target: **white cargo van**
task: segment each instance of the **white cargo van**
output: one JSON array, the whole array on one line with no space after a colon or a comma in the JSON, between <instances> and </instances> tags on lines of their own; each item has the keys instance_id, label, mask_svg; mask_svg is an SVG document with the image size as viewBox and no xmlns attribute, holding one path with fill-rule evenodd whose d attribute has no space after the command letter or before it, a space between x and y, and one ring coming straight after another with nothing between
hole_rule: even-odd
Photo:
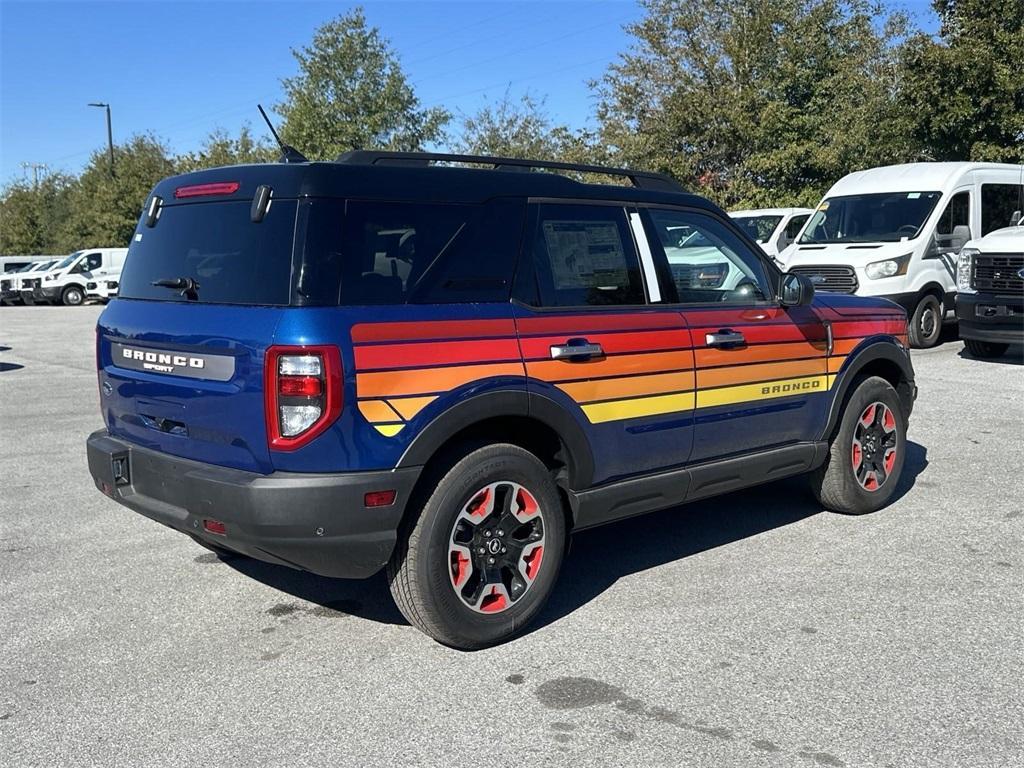
<instances>
[{"instance_id":1,"label":"white cargo van","mask_svg":"<svg viewBox=\"0 0 1024 768\"><path fill-rule=\"evenodd\" d=\"M763 209L740 210L729 212L729 216L756 241L769 256L775 257L793 242L814 210L806 208L769 208Z\"/></svg>"},{"instance_id":2,"label":"white cargo van","mask_svg":"<svg viewBox=\"0 0 1024 768\"><path fill-rule=\"evenodd\" d=\"M32 301L37 304L46 303L61 303L74 306L82 304L86 298L87 284L92 278L93 273L102 270L119 269L123 266L128 248L101 248L77 251L60 262L35 282L32 288Z\"/></svg>"},{"instance_id":3,"label":"white cargo van","mask_svg":"<svg viewBox=\"0 0 1024 768\"><path fill-rule=\"evenodd\" d=\"M915 348L930 347L937 343L945 314L953 309L957 257L966 242L1018 222L1024 209L1024 165L985 163L949 162L904 164L859 171L845 176L830 189L793 244L779 256L787 271L808 275L817 290L885 297L902 305L908 311L910 342Z\"/></svg>"}]
</instances>

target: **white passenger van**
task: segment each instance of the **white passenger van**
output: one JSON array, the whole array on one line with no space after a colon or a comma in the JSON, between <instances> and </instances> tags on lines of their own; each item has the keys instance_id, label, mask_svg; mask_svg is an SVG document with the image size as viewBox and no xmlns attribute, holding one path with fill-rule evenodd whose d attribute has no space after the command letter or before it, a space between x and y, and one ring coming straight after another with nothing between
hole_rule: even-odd
<instances>
[{"instance_id":1,"label":"white passenger van","mask_svg":"<svg viewBox=\"0 0 1024 768\"><path fill-rule=\"evenodd\" d=\"M732 211L729 215L752 239L756 241L769 256L775 257L793 242L814 210L806 208L768 208Z\"/></svg>"},{"instance_id":2,"label":"white passenger van","mask_svg":"<svg viewBox=\"0 0 1024 768\"><path fill-rule=\"evenodd\" d=\"M966 242L1017 222L1024 207L1024 165L957 162L903 164L860 171L845 176L830 189L796 240L780 257L787 271L808 275L817 290L885 297L902 305L908 311L910 342L916 348L930 347L937 343L945 314L953 309L957 256Z\"/></svg>"},{"instance_id":3,"label":"white passenger van","mask_svg":"<svg viewBox=\"0 0 1024 768\"><path fill-rule=\"evenodd\" d=\"M58 263L33 284L31 299L35 304L52 303L60 303L73 306L82 304L85 300L88 282L92 279L93 273L115 269L119 271L124 263L128 248L97 248L77 251Z\"/></svg>"}]
</instances>

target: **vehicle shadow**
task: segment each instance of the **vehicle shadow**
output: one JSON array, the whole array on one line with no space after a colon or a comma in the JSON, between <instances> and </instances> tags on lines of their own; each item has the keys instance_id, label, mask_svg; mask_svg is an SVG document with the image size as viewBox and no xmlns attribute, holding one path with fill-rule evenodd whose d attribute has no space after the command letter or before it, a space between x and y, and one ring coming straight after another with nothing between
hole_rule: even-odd
<instances>
[{"instance_id":1,"label":"vehicle shadow","mask_svg":"<svg viewBox=\"0 0 1024 768\"><path fill-rule=\"evenodd\" d=\"M14 363L0 362L0 372L19 370L25 367L20 364Z\"/></svg>"},{"instance_id":2,"label":"vehicle shadow","mask_svg":"<svg viewBox=\"0 0 1024 768\"><path fill-rule=\"evenodd\" d=\"M796 477L723 496L632 518L575 535L552 597L527 634L562 618L590 602L623 577L812 517L822 512L802 477ZM367 580L332 579L247 558L220 556L221 560L236 571L292 597L317 604L318 616L348 615L388 624L407 624L393 603L383 572ZM904 470L893 498L894 503L909 492L928 465L926 447L908 440ZM284 603L269 611L304 610ZM219 556L206 554L196 559L206 563Z\"/></svg>"},{"instance_id":3,"label":"vehicle shadow","mask_svg":"<svg viewBox=\"0 0 1024 768\"><path fill-rule=\"evenodd\" d=\"M968 352L966 347L962 348L957 355L963 359L981 363L992 364L1024 365L1024 346L1020 345L1011 345L1007 352L998 357L988 358L977 357Z\"/></svg>"}]
</instances>

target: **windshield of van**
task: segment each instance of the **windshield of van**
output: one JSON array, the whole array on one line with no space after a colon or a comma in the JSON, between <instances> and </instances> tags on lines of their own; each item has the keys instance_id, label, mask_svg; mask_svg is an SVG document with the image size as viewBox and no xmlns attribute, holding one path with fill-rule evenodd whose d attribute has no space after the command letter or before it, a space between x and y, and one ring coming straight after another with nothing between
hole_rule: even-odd
<instances>
[{"instance_id":1,"label":"windshield of van","mask_svg":"<svg viewBox=\"0 0 1024 768\"><path fill-rule=\"evenodd\" d=\"M801 244L891 242L916 238L941 197L941 192L892 192L832 197L825 200L814 213L799 241Z\"/></svg>"},{"instance_id":2,"label":"windshield of van","mask_svg":"<svg viewBox=\"0 0 1024 768\"><path fill-rule=\"evenodd\" d=\"M75 261L83 252L82 251L78 251L73 253L66 257L53 267L55 269L64 269Z\"/></svg>"},{"instance_id":3,"label":"windshield of van","mask_svg":"<svg viewBox=\"0 0 1024 768\"><path fill-rule=\"evenodd\" d=\"M782 216L776 215L760 215L758 216L751 216L733 217L733 219L741 229L745 231L749 237L760 243L767 241L778 225L782 221Z\"/></svg>"},{"instance_id":4,"label":"windshield of van","mask_svg":"<svg viewBox=\"0 0 1024 768\"><path fill-rule=\"evenodd\" d=\"M262 222L251 221L251 201L205 202L164 206L154 227L140 223L132 240L120 280L119 298L169 301L258 305L288 305L291 293L291 271L297 201L275 199ZM176 281L192 286L186 291ZM166 285L153 285L162 280Z\"/></svg>"},{"instance_id":5,"label":"windshield of van","mask_svg":"<svg viewBox=\"0 0 1024 768\"><path fill-rule=\"evenodd\" d=\"M53 261L44 262L34 265L30 271L44 271L50 269L56 262L56 260L51 260Z\"/></svg>"}]
</instances>

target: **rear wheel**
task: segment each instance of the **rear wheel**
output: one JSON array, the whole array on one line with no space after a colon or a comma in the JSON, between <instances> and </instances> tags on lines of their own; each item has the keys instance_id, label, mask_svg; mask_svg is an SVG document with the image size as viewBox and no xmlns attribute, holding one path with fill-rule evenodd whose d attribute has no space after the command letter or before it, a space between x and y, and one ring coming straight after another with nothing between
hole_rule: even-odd
<instances>
[{"instance_id":1,"label":"rear wheel","mask_svg":"<svg viewBox=\"0 0 1024 768\"><path fill-rule=\"evenodd\" d=\"M971 355L977 358L993 358L1003 356L1009 348L1009 344L987 342L971 339L964 339L964 343L966 348Z\"/></svg>"},{"instance_id":2,"label":"rear wheel","mask_svg":"<svg viewBox=\"0 0 1024 768\"><path fill-rule=\"evenodd\" d=\"M65 288L61 295L62 303L68 306L77 306L82 304L84 300L84 293L80 287L72 285Z\"/></svg>"},{"instance_id":3,"label":"rear wheel","mask_svg":"<svg viewBox=\"0 0 1024 768\"><path fill-rule=\"evenodd\" d=\"M937 344L940 336L944 317L944 310L942 302L939 297L933 294L928 294L921 298L910 319L909 326L909 340L913 348L930 348Z\"/></svg>"},{"instance_id":4,"label":"rear wheel","mask_svg":"<svg viewBox=\"0 0 1024 768\"><path fill-rule=\"evenodd\" d=\"M871 376L860 383L846 402L825 463L811 475L811 485L816 497L825 508L847 514L863 514L876 511L887 503L896 489L903 467L906 449L906 420L897 393L886 380Z\"/></svg>"},{"instance_id":5,"label":"rear wheel","mask_svg":"<svg viewBox=\"0 0 1024 768\"><path fill-rule=\"evenodd\" d=\"M494 444L470 452L446 470L395 551L387 571L392 593L401 613L415 626L443 644L470 651L506 640L526 626L541 609L555 584L564 552L566 525L561 499L548 469L534 455L512 444Z\"/></svg>"}]
</instances>

